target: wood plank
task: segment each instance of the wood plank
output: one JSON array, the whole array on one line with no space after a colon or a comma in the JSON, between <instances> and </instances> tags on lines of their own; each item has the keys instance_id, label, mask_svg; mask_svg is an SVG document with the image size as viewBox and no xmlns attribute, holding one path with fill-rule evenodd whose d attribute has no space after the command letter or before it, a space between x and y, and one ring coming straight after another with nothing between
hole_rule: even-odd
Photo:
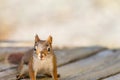
<instances>
[{"instance_id":1,"label":"wood plank","mask_svg":"<svg viewBox=\"0 0 120 80\"><path fill-rule=\"evenodd\" d=\"M68 49L56 50L55 53L57 57L57 62L58 66L60 66L68 63L71 62L81 59L82 59L95 54L100 51L106 50L107 49L102 47L96 46L92 46L94 47L82 47L78 48Z\"/></svg>"},{"instance_id":2,"label":"wood plank","mask_svg":"<svg viewBox=\"0 0 120 80\"><path fill-rule=\"evenodd\" d=\"M120 80L120 72L119 74L114 75L107 77L109 78L101 79L104 80Z\"/></svg>"},{"instance_id":3,"label":"wood plank","mask_svg":"<svg viewBox=\"0 0 120 80\"><path fill-rule=\"evenodd\" d=\"M6 77L10 75L16 75L16 69L11 69L4 71L0 72L0 80L5 78Z\"/></svg>"},{"instance_id":4,"label":"wood plank","mask_svg":"<svg viewBox=\"0 0 120 80\"><path fill-rule=\"evenodd\" d=\"M62 78L61 76L61 80L96 80L101 78L115 73L120 72L120 51L114 52L110 50L106 50L106 51L101 52L95 55L85 59L77 61L73 63L66 65L63 66L58 69L60 74L61 74Z\"/></svg>"},{"instance_id":5,"label":"wood plank","mask_svg":"<svg viewBox=\"0 0 120 80\"><path fill-rule=\"evenodd\" d=\"M10 69L17 68L17 65L12 65L8 64L0 63L0 72L2 72Z\"/></svg>"},{"instance_id":6,"label":"wood plank","mask_svg":"<svg viewBox=\"0 0 120 80\"><path fill-rule=\"evenodd\" d=\"M13 74L2 78L2 80L16 80L16 76L17 75ZM43 77L45 78L37 78L37 80L52 80L54 79L47 77ZM24 79L20 79L23 80L30 80L30 78L26 78ZM1 80L1 79L0 78L0 80Z\"/></svg>"},{"instance_id":7,"label":"wood plank","mask_svg":"<svg viewBox=\"0 0 120 80\"><path fill-rule=\"evenodd\" d=\"M4 78L2 77L5 77L9 75L16 74L17 69L16 71L17 66L15 65L6 64L0 63L0 80Z\"/></svg>"}]
</instances>

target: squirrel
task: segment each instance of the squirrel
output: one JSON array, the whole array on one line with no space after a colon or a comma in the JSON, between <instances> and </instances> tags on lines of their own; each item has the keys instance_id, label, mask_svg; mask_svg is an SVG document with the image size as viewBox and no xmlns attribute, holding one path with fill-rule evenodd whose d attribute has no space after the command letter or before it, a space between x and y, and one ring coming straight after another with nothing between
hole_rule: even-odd
<instances>
[{"instance_id":1,"label":"squirrel","mask_svg":"<svg viewBox=\"0 0 120 80\"><path fill-rule=\"evenodd\" d=\"M36 80L36 77L37 73L42 74L49 75L47 76L52 76L53 80L58 80L57 67L56 57L52 48L52 36L49 36L47 40L41 40L37 34L36 34L35 38L34 49L33 48L30 52L29 50L29 53L24 54L24 55L21 60L20 64L18 68L18 75L16 77L17 79L15 80L18 80L23 79L26 74L28 74L29 75L31 80Z\"/></svg>"}]
</instances>

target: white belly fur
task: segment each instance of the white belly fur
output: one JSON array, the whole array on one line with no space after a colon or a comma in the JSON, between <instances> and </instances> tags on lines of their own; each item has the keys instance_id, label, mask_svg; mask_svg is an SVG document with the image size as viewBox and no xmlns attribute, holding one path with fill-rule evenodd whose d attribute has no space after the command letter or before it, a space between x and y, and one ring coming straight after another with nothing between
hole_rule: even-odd
<instances>
[{"instance_id":1,"label":"white belly fur","mask_svg":"<svg viewBox=\"0 0 120 80\"><path fill-rule=\"evenodd\" d=\"M49 56L45 56L47 57L43 60L42 60L35 56L33 56L33 69L36 71L38 71L38 73L43 74L49 73L50 75L50 73L53 69L53 63L52 65L53 61L52 63L52 57L48 55Z\"/></svg>"}]
</instances>

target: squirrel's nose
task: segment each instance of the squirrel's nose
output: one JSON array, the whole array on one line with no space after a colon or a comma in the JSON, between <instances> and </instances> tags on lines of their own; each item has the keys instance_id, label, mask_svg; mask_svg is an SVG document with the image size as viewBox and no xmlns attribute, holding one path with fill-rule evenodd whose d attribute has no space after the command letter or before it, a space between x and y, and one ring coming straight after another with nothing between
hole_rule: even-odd
<instances>
[{"instance_id":1,"label":"squirrel's nose","mask_svg":"<svg viewBox=\"0 0 120 80\"><path fill-rule=\"evenodd\" d=\"M40 54L44 55L45 57L47 54L45 50L41 51L40 50Z\"/></svg>"},{"instance_id":2,"label":"squirrel's nose","mask_svg":"<svg viewBox=\"0 0 120 80\"><path fill-rule=\"evenodd\" d=\"M40 51L40 53L43 53L43 51Z\"/></svg>"}]
</instances>

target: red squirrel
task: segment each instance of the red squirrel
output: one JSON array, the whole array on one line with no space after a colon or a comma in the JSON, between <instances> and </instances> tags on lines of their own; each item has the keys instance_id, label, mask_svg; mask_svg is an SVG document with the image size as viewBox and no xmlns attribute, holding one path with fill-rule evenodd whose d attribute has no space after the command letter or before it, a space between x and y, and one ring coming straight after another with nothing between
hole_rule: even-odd
<instances>
[{"instance_id":1,"label":"red squirrel","mask_svg":"<svg viewBox=\"0 0 120 80\"><path fill-rule=\"evenodd\" d=\"M36 77L37 73L42 74L43 74L47 75L52 76L53 80L58 80L57 69L56 57L52 48L52 36L49 36L47 40L41 40L37 34L35 37L34 49L32 50L28 53L24 54L24 56L23 56L20 64L18 68L18 71L17 80L19 80L23 78L25 74L29 74L31 80L36 80Z\"/></svg>"}]
</instances>

